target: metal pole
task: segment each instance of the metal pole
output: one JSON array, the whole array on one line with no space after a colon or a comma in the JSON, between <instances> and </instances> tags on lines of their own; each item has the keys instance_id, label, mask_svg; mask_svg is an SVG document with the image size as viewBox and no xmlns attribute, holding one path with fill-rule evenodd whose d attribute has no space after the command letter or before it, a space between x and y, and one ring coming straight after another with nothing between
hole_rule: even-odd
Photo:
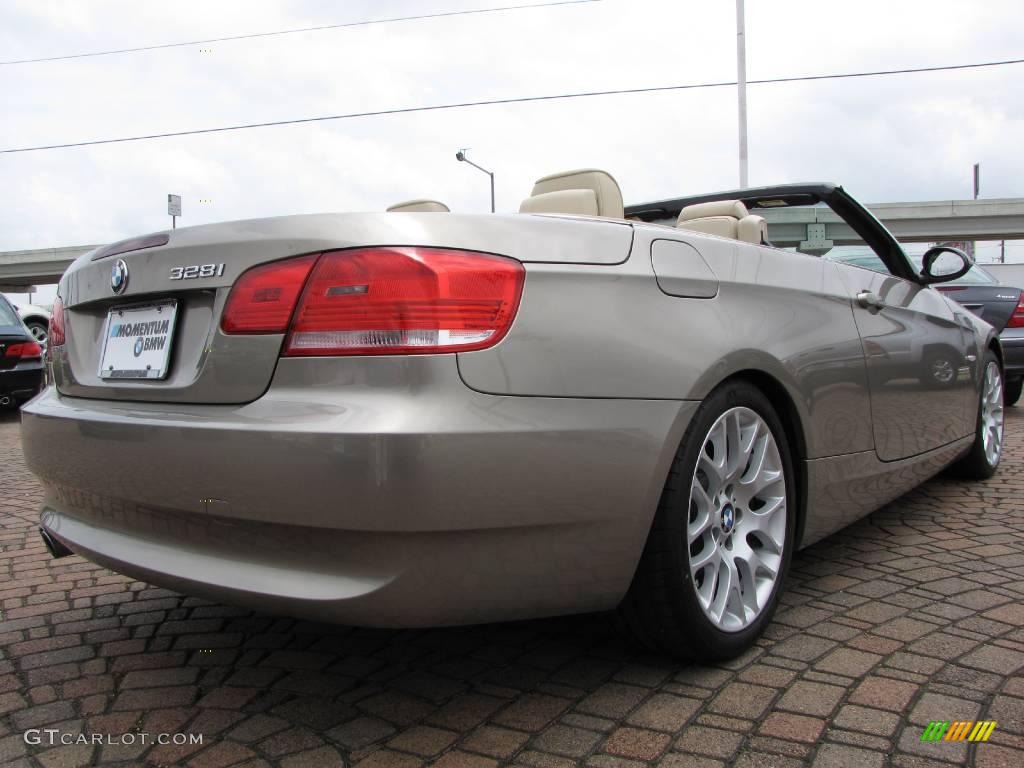
<instances>
[{"instance_id":1,"label":"metal pole","mask_svg":"<svg viewBox=\"0 0 1024 768\"><path fill-rule=\"evenodd\" d=\"M471 166L487 174L490 178L491 208L491 213L495 212L495 198L494 177L494 173L480 166L468 159L465 155L466 150L460 150L456 155L457 160L461 162L465 162Z\"/></svg>"},{"instance_id":2,"label":"metal pole","mask_svg":"<svg viewBox=\"0 0 1024 768\"><path fill-rule=\"evenodd\" d=\"M173 216L172 214L172 229L176 229L176 216Z\"/></svg>"},{"instance_id":3,"label":"metal pole","mask_svg":"<svg viewBox=\"0 0 1024 768\"><path fill-rule=\"evenodd\" d=\"M739 165L740 187L745 189L748 185L748 160L747 127L746 74L745 51L745 25L744 0L736 0L737 34L737 74L738 96L739 144Z\"/></svg>"},{"instance_id":4,"label":"metal pole","mask_svg":"<svg viewBox=\"0 0 1024 768\"><path fill-rule=\"evenodd\" d=\"M973 166L973 199L977 200L979 195L980 187L980 163L975 163ZM968 254L974 258L976 254L976 241L969 241Z\"/></svg>"}]
</instances>

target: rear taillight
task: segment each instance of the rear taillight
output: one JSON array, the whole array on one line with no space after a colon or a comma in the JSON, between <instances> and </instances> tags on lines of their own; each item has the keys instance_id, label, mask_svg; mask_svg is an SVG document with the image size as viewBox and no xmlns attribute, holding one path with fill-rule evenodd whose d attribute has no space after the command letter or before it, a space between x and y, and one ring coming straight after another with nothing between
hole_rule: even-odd
<instances>
[{"instance_id":1,"label":"rear taillight","mask_svg":"<svg viewBox=\"0 0 1024 768\"><path fill-rule=\"evenodd\" d=\"M502 256L437 248L383 247L325 253L312 272L293 319L283 352L284 356L300 356L439 353L478 350L492 346L502 339L512 324L522 292L525 270L519 262Z\"/></svg>"},{"instance_id":2,"label":"rear taillight","mask_svg":"<svg viewBox=\"0 0 1024 768\"><path fill-rule=\"evenodd\" d=\"M525 275L524 267L514 259L488 254L435 248L385 247L338 251L290 259L254 268L243 274L232 289L220 326L225 333L288 333L282 354L286 356L316 356L444 353L484 349L498 343L511 327L521 296Z\"/></svg>"},{"instance_id":3,"label":"rear taillight","mask_svg":"<svg viewBox=\"0 0 1024 768\"><path fill-rule=\"evenodd\" d=\"M314 254L270 263L250 269L241 275L231 290L221 321L221 328L225 333L250 334L284 333L288 328L296 303L308 276L318 257Z\"/></svg>"},{"instance_id":4,"label":"rear taillight","mask_svg":"<svg viewBox=\"0 0 1024 768\"><path fill-rule=\"evenodd\" d=\"M1006 327L1015 328L1024 327L1024 293L1022 293L1017 306L1016 307L1008 322Z\"/></svg>"},{"instance_id":5,"label":"rear taillight","mask_svg":"<svg viewBox=\"0 0 1024 768\"><path fill-rule=\"evenodd\" d=\"M24 343L17 343L8 345L4 354L6 358L20 359L25 360L40 359L42 355L42 348L37 342L26 342Z\"/></svg>"},{"instance_id":6,"label":"rear taillight","mask_svg":"<svg viewBox=\"0 0 1024 768\"><path fill-rule=\"evenodd\" d=\"M60 346L65 344L65 323L62 299L58 296L54 302L49 323L47 343L49 347L53 347Z\"/></svg>"}]
</instances>

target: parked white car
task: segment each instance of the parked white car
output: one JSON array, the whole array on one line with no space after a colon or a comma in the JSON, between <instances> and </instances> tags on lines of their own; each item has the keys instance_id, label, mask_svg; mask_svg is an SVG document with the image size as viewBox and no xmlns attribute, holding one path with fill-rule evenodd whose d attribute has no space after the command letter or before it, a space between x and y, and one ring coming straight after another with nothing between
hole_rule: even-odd
<instances>
[{"instance_id":1,"label":"parked white car","mask_svg":"<svg viewBox=\"0 0 1024 768\"><path fill-rule=\"evenodd\" d=\"M51 317L51 311L42 306L8 300L15 309L35 340L42 345L46 344L49 334L49 328Z\"/></svg>"}]
</instances>

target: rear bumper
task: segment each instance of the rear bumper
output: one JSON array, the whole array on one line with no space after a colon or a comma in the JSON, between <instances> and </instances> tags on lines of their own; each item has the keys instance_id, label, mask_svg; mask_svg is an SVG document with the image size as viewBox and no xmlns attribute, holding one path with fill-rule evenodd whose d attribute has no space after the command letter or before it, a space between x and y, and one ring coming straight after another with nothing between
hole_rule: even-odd
<instances>
[{"instance_id":1,"label":"rear bumper","mask_svg":"<svg viewBox=\"0 0 1024 768\"><path fill-rule=\"evenodd\" d=\"M1004 329L999 339L1002 346L1004 357L1004 367L1006 375L1011 378L1024 375L1024 328Z\"/></svg>"},{"instance_id":2,"label":"rear bumper","mask_svg":"<svg viewBox=\"0 0 1024 768\"><path fill-rule=\"evenodd\" d=\"M477 393L462 384L452 356L416 358L282 360L267 395L245 406L174 406L65 398L50 389L23 410L23 444L28 464L44 483L43 526L71 549L115 570L182 591L292 614L372 626L417 626L483 622L614 607L629 585L676 445L697 403L676 401L501 397Z\"/></svg>"},{"instance_id":3,"label":"rear bumper","mask_svg":"<svg viewBox=\"0 0 1024 768\"><path fill-rule=\"evenodd\" d=\"M38 393L42 387L44 366L42 362L36 363L20 363L13 369L0 371L0 396L8 396L17 401L25 401L30 399Z\"/></svg>"}]
</instances>

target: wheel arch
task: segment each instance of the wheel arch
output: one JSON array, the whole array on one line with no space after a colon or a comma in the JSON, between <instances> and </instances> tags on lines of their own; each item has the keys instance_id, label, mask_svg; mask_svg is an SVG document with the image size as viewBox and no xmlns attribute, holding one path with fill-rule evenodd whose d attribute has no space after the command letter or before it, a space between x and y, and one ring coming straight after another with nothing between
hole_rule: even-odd
<instances>
[{"instance_id":1,"label":"wheel arch","mask_svg":"<svg viewBox=\"0 0 1024 768\"><path fill-rule=\"evenodd\" d=\"M1005 373L1005 359L1001 344L997 336L993 336L988 340L987 349L991 350L995 355L998 361L1000 367Z\"/></svg>"},{"instance_id":2,"label":"wheel arch","mask_svg":"<svg viewBox=\"0 0 1024 768\"><path fill-rule=\"evenodd\" d=\"M718 660L735 656L747 646L735 648L715 637L711 638L691 621L684 604L679 601L683 590L690 594L690 574L674 578L685 559L687 517L677 515L673 506L668 513L663 500L658 507L630 585L619 606L617 615L626 631L649 648L664 653L677 653L704 660ZM748 391L752 387L773 406L784 431L795 476L797 501L793 524L792 550L796 548L803 535L806 475L804 458L807 451L807 443L798 403L782 379L762 369L743 367L730 372L712 385L701 401L728 385L739 385ZM689 480L671 473L665 487L675 497L685 492L684 502L689 499ZM768 610L757 621L763 619L759 633L779 602L778 592L785 582L780 579L773 588L775 592ZM717 399L716 405L728 407L736 403L726 397ZM683 541L683 553L679 551L680 536Z\"/></svg>"},{"instance_id":3,"label":"wheel arch","mask_svg":"<svg viewBox=\"0 0 1024 768\"><path fill-rule=\"evenodd\" d=\"M807 490L807 443L804 425L795 401L786 387L781 381L766 371L755 369L746 369L737 372L724 379L719 385L735 380L743 380L753 385L766 395L775 408L784 428L790 449L798 496L797 503L797 516L794 543L795 547L802 540L806 518Z\"/></svg>"},{"instance_id":4,"label":"wheel arch","mask_svg":"<svg viewBox=\"0 0 1024 768\"><path fill-rule=\"evenodd\" d=\"M40 322L48 328L50 323L49 319L42 315L32 314L21 319L26 325L30 322Z\"/></svg>"}]
</instances>

